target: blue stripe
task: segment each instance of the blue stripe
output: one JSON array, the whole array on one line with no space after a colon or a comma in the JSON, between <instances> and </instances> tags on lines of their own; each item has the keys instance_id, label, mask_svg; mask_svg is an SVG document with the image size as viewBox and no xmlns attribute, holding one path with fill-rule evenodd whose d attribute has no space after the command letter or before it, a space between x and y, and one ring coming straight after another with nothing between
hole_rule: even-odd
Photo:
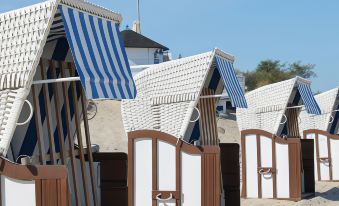
<instances>
[{"instance_id":1,"label":"blue stripe","mask_svg":"<svg viewBox=\"0 0 339 206\"><path fill-rule=\"evenodd\" d=\"M65 21L66 29L66 30L70 31L69 26L73 28L76 44L70 44L73 54L77 54L75 52L75 47L79 47L80 57L74 59L78 62L82 61L85 67L85 68L78 67L80 68L79 70L77 66L77 68L80 75L81 73L83 74L79 77L84 76L83 71L87 71L87 72L90 77L89 81L90 81L91 88L92 92L92 99L99 98L99 96L95 83L93 87L93 83L95 82L95 78L91 69L88 63L87 58L83 49L79 34L79 29L76 23L73 10L74 9L68 8L68 13L70 18L70 22ZM86 84L86 79L82 79L82 84ZM68 36L67 39L71 39L71 36ZM67 25L70 23L72 25ZM73 56L77 57L76 55ZM79 62L78 64L75 65L79 65Z\"/></svg>"},{"instance_id":2,"label":"blue stripe","mask_svg":"<svg viewBox=\"0 0 339 206\"><path fill-rule=\"evenodd\" d=\"M80 75L81 82L83 86L89 83L91 88L85 88L88 99L101 98L126 99L135 98L136 94L136 88L132 76L126 52L121 39L118 26L115 22L102 19L64 6L60 6L61 13L65 26L66 36L70 44L72 53L76 63L76 67ZM79 22L77 23L75 16L78 17L79 14ZM83 36L85 42L81 42L81 36ZM93 69L90 65L91 61L93 64ZM98 23L98 27L96 27L96 20ZM117 37L115 37L114 32L116 32ZM86 57L86 52L90 55ZM115 61L118 65L113 65ZM104 32L107 27L107 33ZM73 35L74 39L70 39ZM113 51L109 51L111 47ZM79 53L75 53L75 51L79 51ZM101 41L104 45L100 44ZM106 82L106 76L108 80Z\"/></svg>"},{"instance_id":3,"label":"blue stripe","mask_svg":"<svg viewBox=\"0 0 339 206\"><path fill-rule=\"evenodd\" d=\"M244 93L236 76L233 66L233 64L226 60L219 57L215 57L217 65L217 67L223 79L225 86L226 89L228 93L232 103L232 106L242 108L247 108L247 104Z\"/></svg>"},{"instance_id":4,"label":"blue stripe","mask_svg":"<svg viewBox=\"0 0 339 206\"><path fill-rule=\"evenodd\" d=\"M132 73L130 69L129 69L130 67L128 59L125 48L124 49L124 45L121 37L119 28L118 24L115 24L116 31L118 38L120 46L120 48L122 52L124 59L124 61L126 65L129 77L132 77ZM136 88L136 87L132 85L133 93L133 95L129 97L131 98L135 98L137 93ZM131 86L129 85L128 85L129 87Z\"/></svg>"},{"instance_id":5,"label":"blue stripe","mask_svg":"<svg viewBox=\"0 0 339 206\"><path fill-rule=\"evenodd\" d=\"M119 66L119 69L122 74L125 81L125 86L127 90L128 94L128 98L131 98L132 96L131 92L129 88L128 80L125 73L117 50L117 46L113 40L112 42L111 41L112 45L116 58L117 57L116 59ZM107 21L108 32L111 40L115 39L114 38L111 22ZM124 96L126 97L125 94Z\"/></svg>"},{"instance_id":6,"label":"blue stripe","mask_svg":"<svg viewBox=\"0 0 339 206\"><path fill-rule=\"evenodd\" d=\"M81 25L81 26L82 27L77 29L82 29L82 32L85 38L87 45L88 52L90 53L91 59L95 70L100 79L101 80L105 79L99 70L99 67L96 59L95 56L89 35L88 29L85 22L84 15L82 12L79 12L79 17ZM106 88L103 81L99 81L101 88L105 97L109 97L108 92L107 94ZM92 82L95 84L91 86L94 87L96 86L95 82ZM83 44L84 50L86 45L84 45ZM91 30L94 32L95 34L95 30ZM88 68L90 68L89 66Z\"/></svg>"},{"instance_id":7,"label":"blue stripe","mask_svg":"<svg viewBox=\"0 0 339 206\"><path fill-rule=\"evenodd\" d=\"M121 82L121 80L117 72L112 58L108 58L109 60L110 65L114 74L114 78L115 78L117 82ZM110 57L115 55L113 54L111 54L109 48L108 43L106 39L107 38L102 38L102 39L104 45L104 49L102 50L106 51L107 56ZM103 27L103 23L102 19L98 19L98 23L101 36L104 37L105 32L104 31ZM118 86L119 93L122 98L126 98L122 95L124 94L122 87L120 87Z\"/></svg>"},{"instance_id":8,"label":"blue stripe","mask_svg":"<svg viewBox=\"0 0 339 206\"><path fill-rule=\"evenodd\" d=\"M338 132L339 116L339 112L337 111L333 117L334 118L332 124L331 123L330 133L333 134L337 134ZM339 110L339 104L337 108L336 110Z\"/></svg>"},{"instance_id":9,"label":"blue stripe","mask_svg":"<svg viewBox=\"0 0 339 206\"><path fill-rule=\"evenodd\" d=\"M106 76L110 77L111 76L109 72L108 71L107 63L104 57L102 50L98 47L99 54L101 59L104 62L102 62ZM114 79L112 78L108 78L109 80L109 86L113 95L113 97L117 98L116 92L114 86L113 88L113 83ZM95 32L94 33L94 38L96 42L96 45L99 46L100 44L99 40L98 32L100 33L100 31L97 31ZM89 17L91 28L93 31L95 30L94 19L93 21L93 16L89 16ZM102 36L101 34L100 36Z\"/></svg>"},{"instance_id":10,"label":"blue stripe","mask_svg":"<svg viewBox=\"0 0 339 206\"><path fill-rule=\"evenodd\" d=\"M322 114L320 108L315 99L312 93L311 89L309 85L301 84L299 84L298 87L298 89L300 93L304 103L306 109L308 113L318 115Z\"/></svg>"}]
</instances>

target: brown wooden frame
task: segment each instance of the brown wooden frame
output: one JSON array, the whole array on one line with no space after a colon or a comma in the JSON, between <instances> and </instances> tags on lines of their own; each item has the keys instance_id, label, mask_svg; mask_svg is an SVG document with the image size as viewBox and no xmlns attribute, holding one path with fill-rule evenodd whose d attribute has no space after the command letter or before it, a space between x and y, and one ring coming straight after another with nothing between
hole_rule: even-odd
<instances>
[{"instance_id":1,"label":"brown wooden frame","mask_svg":"<svg viewBox=\"0 0 339 206\"><path fill-rule=\"evenodd\" d=\"M313 134L315 135L316 153L316 160L317 174L317 179L318 181L331 182L339 182L339 180L333 180L333 169L332 164L331 145L331 139L335 140L339 140L339 135L330 134L329 132L321 130L315 129L308 129L310 130L305 130L303 133L303 139L307 139L307 135L309 134ZM319 152L319 143L318 138L319 134L323 135L327 137L328 157L324 158L325 157L320 157ZM323 159L327 159L329 162L329 174L330 180L321 180L320 160L322 160Z\"/></svg>"},{"instance_id":2,"label":"brown wooden frame","mask_svg":"<svg viewBox=\"0 0 339 206\"><path fill-rule=\"evenodd\" d=\"M199 154L202 158L202 205L205 206L219 206L220 204L220 149L218 146L213 146L197 147L184 142L171 135L159 131L147 130L139 130L139 131L128 132L128 192L129 206L134 206L134 140L141 138L145 138L152 139L152 156L153 160L152 169L153 176L152 185L153 190L152 193L153 198L157 195L160 191L157 191L157 164L153 164L157 162L157 142L161 140L173 145L176 146L176 191L161 191L162 194L164 194L163 198L168 197L170 192L174 195L178 205L180 205L181 199L181 177L180 173L181 169L181 151L191 154ZM154 198L153 201L153 206L157 206L157 202Z\"/></svg>"},{"instance_id":3,"label":"brown wooden frame","mask_svg":"<svg viewBox=\"0 0 339 206\"><path fill-rule=\"evenodd\" d=\"M37 166L29 165L22 165L16 164L0 156L0 175L3 176L18 180L30 181L35 180L36 196L36 206L64 206L68 205L68 201L67 170L65 166L49 165L35 165ZM2 205L1 198L1 190L0 193L0 206Z\"/></svg>"},{"instance_id":4,"label":"brown wooden frame","mask_svg":"<svg viewBox=\"0 0 339 206\"><path fill-rule=\"evenodd\" d=\"M52 165L57 165L60 158L62 166L66 164L66 160L69 156L71 160L71 173L74 193L77 206L81 205L80 194L80 187L83 187L85 203L85 205L90 205L90 199L92 196L93 200L94 206L98 205L96 182L96 178L94 176L94 170L91 144L89 126L87 121L86 104L86 100L84 92L79 82L57 82L52 84L52 90L54 97L55 109L51 108L51 104L49 98L49 91L47 83L42 85L42 90L44 98L44 104L46 109L47 129L47 134L43 134L42 124L40 117L40 108L36 86L32 85L32 92L36 126L38 141L39 155L31 157L34 162L38 159L40 164L44 165L49 160ZM66 77L65 70L69 70L70 76L75 76L75 63L50 60L44 59L40 59L40 71L42 80L47 80L46 69L48 66L51 71L51 77L54 79L58 78L56 74L56 70L58 67L61 71L61 77ZM69 148L66 148L63 132L61 115L60 110L61 106L60 102L60 98L64 98L64 102L67 130ZM55 112L56 120L56 126L60 148L60 153L55 151L54 137L52 129L52 112ZM75 131L79 147L78 149L75 149L74 139L72 138L71 129L72 125L75 127ZM50 151L48 156L44 150L44 135L48 137L47 142L48 140ZM70 104L73 104L75 124L72 124L70 114ZM87 178L87 170L85 158L86 153L88 157L90 181ZM81 120L84 121L85 144L83 143L82 136ZM77 181L77 172L80 168L82 183ZM77 169L76 158L78 156L80 160L80 167ZM68 98L68 86L73 97ZM81 94L78 100L77 88L80 88ZM71 193L69 193L68 204L71 205ZM27 162L27 158L22 159ZM81 103L81 109L79 108Z\"/></svg>"},{"instance_id":5,"label":"brown wooden frame","mask_svg":"<svg viewBox=\"0 0 339 206\"><path fill-rule=\"evenodd\" d=\"M266 131L262 130L254 129L249 130L245 130L241 132L241 139L242 161L242 192L241 196L245 198L247 197L246 190L247 192L246 183L246 155L245 136L250 135L256 135L257 141L257 146L258 156L257 154L258 161L258 165L260 165L260 158L261 160L260 151L260 136L264 136L272 139L272 164L273 174L273 199L285 199L283 198L277 198L276 183L276 170L275 143L284 144L289 144L289 164L294 166L289 167L290 180L289 184L290 192L290 198L286 198L287 200L298 201L302 199L301 192L301 143L299 138L290 138L284 139L276 136ZM258 172L258 197L261 198L261 176ZM258 171L263 168L260 166L258 166Z\"/></svg>"}]
</instances>

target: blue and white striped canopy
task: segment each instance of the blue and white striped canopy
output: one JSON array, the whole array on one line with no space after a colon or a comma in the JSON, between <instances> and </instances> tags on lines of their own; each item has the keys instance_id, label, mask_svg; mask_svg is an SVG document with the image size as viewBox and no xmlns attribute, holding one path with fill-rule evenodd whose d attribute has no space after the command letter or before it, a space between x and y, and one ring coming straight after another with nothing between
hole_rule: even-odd
<instances>
[{"instance_id":1,"label":"blue and white striped canopy","mask_svg":"<svg viewBox=\"0 0 339 206\"><path fill-rule=\"evenodd\" d=\"M298 87L298 89L302 98L306 109L308 113L318 115L322 114L320 108L315 99L311 90L310 86L305 84L299 84Z\"/></svg>"},{"instance_id":2,"label":"blue and white striped canopy","mask_svg":"<svg viewBox=\"0 0 339 206\"><path fill-rule=\"evenodd\" d=\"M215 57L216 59L217 67L222 78L224 82L226 90L230 98L233 107L244 108L248 108L244 93L236 76L236 74L232 63L223 58L217 56Z\"/></svg>"},{"instance_id":3,"label":"blue and white striped canopy","mask_svg":"<svg viewBox=\"0 0 339 206\"><path fill-rule=\"evenodd\" d=\"M125 49L121 40L118 24L113 21L97 17L66 6L61 6L59 7L63 20L67 39L69 43L78 73L83 87L86 92L87 98L92 99L104 98L107 99L131 99L136 97L136 90L130 69Z\"/></svg>"}]
</instances>

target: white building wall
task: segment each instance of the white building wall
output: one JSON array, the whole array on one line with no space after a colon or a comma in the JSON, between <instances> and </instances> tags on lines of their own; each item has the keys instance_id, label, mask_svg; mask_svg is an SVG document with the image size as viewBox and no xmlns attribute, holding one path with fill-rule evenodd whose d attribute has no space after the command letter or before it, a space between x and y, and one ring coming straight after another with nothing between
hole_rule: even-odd
<instances>
[{"instance_id":1,"label":"white building wall","mask_svg":"<svg viewBox=\"0 0 339 206\"><path fill-rule=\"evenodd\" d=\"M154 64L154 54L157 49L155 48L126 48L126 50L130 65L132 66L137 65L145 65Z\"/></svg>"}]
</instances>

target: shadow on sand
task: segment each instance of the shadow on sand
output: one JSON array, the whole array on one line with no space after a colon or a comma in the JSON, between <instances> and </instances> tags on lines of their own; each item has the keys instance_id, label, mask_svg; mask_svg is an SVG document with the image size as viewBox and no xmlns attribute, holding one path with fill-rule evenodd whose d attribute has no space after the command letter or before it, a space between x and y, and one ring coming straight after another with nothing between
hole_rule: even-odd
<instances>
[{"instance_id":1,"label":"shadow on sand","mask_svg":"<svg viewBox=\"0 0 339 206\"><path fill-rule=\"evenodd\" d=\"M314 194L316 195L309 198L305 198L308 199L312 199L316 197L320 197L327 200L332 201L339 201L339 188L337 187L333 187L333 188L325 192L317 192Z\"/></svg>"}]
</instances>

